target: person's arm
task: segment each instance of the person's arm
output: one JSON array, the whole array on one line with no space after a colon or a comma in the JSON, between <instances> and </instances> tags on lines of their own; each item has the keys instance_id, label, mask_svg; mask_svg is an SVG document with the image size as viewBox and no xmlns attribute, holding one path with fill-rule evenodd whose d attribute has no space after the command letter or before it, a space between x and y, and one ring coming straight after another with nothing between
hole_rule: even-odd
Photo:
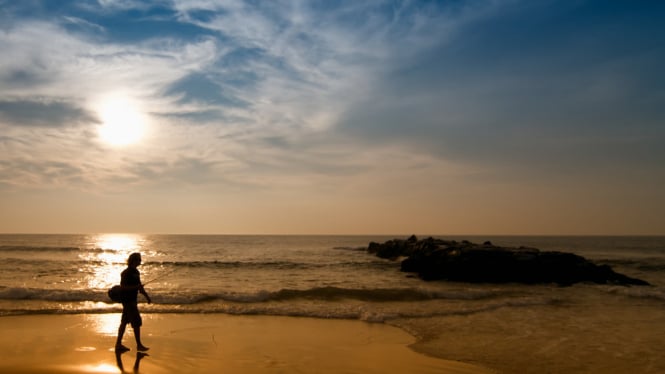
<instances>
[{"instance_id":1,"label":"person's arm","mask_svg":"<svg viewBox=\"0 0 665 374\"><path fill-rule=\"evenodd\" d=\"M151 303L151 299L147 292L145 290L143 286L144 285L139 285L139 291L146 299L149 305Z\"/></svg>"}]
</instances>

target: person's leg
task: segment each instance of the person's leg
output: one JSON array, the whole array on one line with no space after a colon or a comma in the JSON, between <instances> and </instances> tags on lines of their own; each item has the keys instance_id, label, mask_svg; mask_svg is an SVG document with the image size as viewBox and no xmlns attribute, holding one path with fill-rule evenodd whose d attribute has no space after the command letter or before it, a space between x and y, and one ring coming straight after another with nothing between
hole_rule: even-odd
<instances>
[{"instance_id":1,"label":"person's leg","mask_svg":"<svg viewBox=\"0 0 665 374\"><path fill-rule=\"evenodd\" d=\"M122 345L122 341L126 328L126 322L121 322L118 330L118 334L116 343L115 348L118 351L126 351L130 349Z\"/></svg>"},{"instance_id":2,"label":"person's leg","mask_svg":"<svg viewBox=\"0 0 665 374\"><path fill-rule=\"evenodd\" d=\"M138 310L138 304L134 304L132 305L128 305L126 309L127 313L127 318L131 325L133 329L135 338L137 345L137 350L142 351L147 351L149 348L144 346L141 341L141 333L142 319L140 314Z\"/></svg>"},{"instance_id":3,"label":"person's leg","mask_svg":"<svg viewBox=\"0 0 665 374\"><path fill-rule=\"evenodd\" d=\"M147 351L149 348L143 345L141 341L141 330L140 326L134 326L133 328L136 341L137 345L137 350L140 351Z\"/></svg>"}]
</instances>

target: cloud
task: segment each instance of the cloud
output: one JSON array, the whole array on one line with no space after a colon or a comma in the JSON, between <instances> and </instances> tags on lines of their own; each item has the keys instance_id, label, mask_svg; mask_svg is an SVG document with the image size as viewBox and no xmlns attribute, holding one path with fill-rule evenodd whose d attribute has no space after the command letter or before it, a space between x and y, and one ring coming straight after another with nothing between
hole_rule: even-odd
<instances>
[{"instance_id":1,"label":"cloud","mask_svg":"<svg viewBox=\"0 0 665 374\"><path fill-rule=\"evenodd\" d=\"M649 37L653 30L634 31L632 21L623 17L625 11L649 24L654 18L649 9L615 9L589 23L586 16L591 4L556 5L548 3L527 6L523 3L517 2L469 20L453 34L412 61L382 76L373 95L358 101L346 113L339 128L351 138L375 144L393 143L410 144L412 150L500 173L518 170L521 177L604 174L620 171L629 172L665 159L665 151L656 150L655 143L665 136L664 127L656 125L665 121L662 102L665 83L657 72L656 62L665 57L657 45L662 42L663 31ZM624 44L616 45L619 36Z\"/></svg>"},{"instance_id":2,"label":"cloud","mask_svg":"<svg viewBox=\"0 0 665 374\"><path fill-rule=\"evenodd\" d=\"M236 97L232 92L228 93L224 92L230 90L220 85L220 83L215 82L213 77L197 72L189 75L175 82L166 89L165 95L170 96L179 96L178 102L183 104L200 102L202 103L213 104L219 107L224 107L228 106L235 107L245 107L249 104L243 100Z\"/></svg>"},{"instance_id":3,"label":"cloud","mask_svg":"<svg viewBox=\"0 0 665 374\"><path fill-rule=\"evenodd\" d=\"M128 45L110 42L102 43L94 37L69 32L57 24L40 21L24 21L0 35L0 48L10 52L0 63L0 80L6 88L2 96L17 96L34 95L71 98L86 101L106 92L120 89L135 92L135 96L153 97L156 91L186 75L188 71L200 69L211 61L216 54L216 45L214 40L207 38L185 41L167 38L151 39Z\"/></svg>"},{"instance_id":4,"label":"cloud","mask_svg":"<svg viewBox=\"0 0 665 374\"><path fill-rule=\"evenodd\" d=\"M9 125L47 127L59 127L86 124L93 124L98 122L94 115L88 111L79 107L74 103L63 101L43 99L44 100L6 100L0 101L0 120Z\"/></svg>"},{"instance_id":5,"label":"cloud","mask_svg":"<svg viewBox=\"0 0 665 374\"><path fill-rule=\"evenodd\" d=\"M0 184L17 185L38 185L42 188L52 188L56 186L76 185L80 185L82 172L77 166L69 162L52 161L34 162L27 160L0 160L0 168L4 177L0 180Z\"/></svg>"},{"instance_id":6,"label":"cloud","mask_svg":"<svg viewBox=\"0 0 665 374\"><path fill-rule=\"evenodd\" d=\"M653 62L660 58L655 39L648 49L639 32L626 37L641 45L639 51L612 49L612 38L594 37L594 27L610 27L616 14L604 15L594 26L585 23L577 5L531 4L519 1L405 2L259 2L198 0L165 2L103 1L101 9L69 6L57 21L35 17L12 23L0 37L0 48L13 52L0 62L0 81L6 89L1 96L3 118L16 124L44 124L47 117L64 121L93 121L97 103L106 92L122 91L141 103L159 128L147 148L174 158L163 167L176 167L174 159L199 160L204 167L191 166L198 174L228 173L241 180L267 180L266 175L310 176L317 170L332 176L349 175L381 167L382 160L367 155L372 149L379 154L388 149L405 157L416 152L432 167L450 161L480 169L519 167L527 171L555 168L567 173L581 163L591 168L601 164L604 157L628 164L662 158L653 141L662 137L661 84ZM28 104L47 111L30 118ZM40 104L43 97L57 97L56 104ZM354 165L352 154L366 155ZM190 147L206 150L197 154ZM14 100L21 98L23 109Z\"/></svg>"},{"instance_id":7,"label":"cloud","mask_svg":"<svg viewBox=\"0 0 665 374\"><path fill-rule=\"evenodd\" d=\"M395 68L394 64L425 47L445 31L441 24L447 24L444 17L427 17L428 9L389 9L380 4L364 5L354 2L348 2L334 8L317 9L315 5L286 2L252 4L244 2L180 2L174 2L182 20L217 32L230 50L220 56L215 66L219 79L228 79L239 70L243 74L251 72L252 86L246 87L248 96L245 100L254 104L255 112L266 113L269 118L288 112L280 123L284 125L290 124L295 128L321 129L334 125L337 114L344 111L346 107L360 96L372 92L365 89L384 71ZM408 26L396 26L392 23L397 16L405 19ZM313 112L319 113L319 121L311 120ZM358 18L358 14L368 14L367 19ZM237 65L234 61L241 61L244 65ZM207 12L205 17L200 16L201 12Z\"/></svg>"},{"instance_id":8,"label":"cloud","mask_svg":"<svg viewBox=\"0 0 665 374\"><path fill-rule=\"evenodd\" d=\"M198 213L199 203L216 212L230 203L249 218L265 205L288 207L290 214L319 214L318 206L332 207L340 220L353 209L387 217L398 209L407 227L418 220L434 228L444 212L455 219L471 210L484 212L488 228L516 206L528 222L535 209L557 205L576 207L597 190L608 191L598 204L628 195L625 206L649 206L648 200L663 201L655 187L663 183L665 75L661 74L665 36L660 3L611 3L590 0L571 2L511 0L416 1L301 1L169 0L149 2L134 0L0 2L0 87L0 182L3 190L42 192L67 190L72 195L127 196L123 201L139 201L160 194L172 209L184 208ZM146 135L141 142L120 149L100 141L97 131L99 113L110 96L130 104L146 118ZM175 202L190 197L193 204ZM281 210L272 216L284 218Z\"/></svg>"},{"instance_id":9,"label":"cloud","mask_svg":"<svg viewBox=\"0 0 665 374\"><path fill-rule=\"evenodd\" d=\"M102 8L112 10L127 10L138 9L143 10L163 4L168 4L168 1L158 0L154 0L149 2L138 0L97 0L97 2Z\"/></svg>"},{"instance_id":10,"label":"cloud","mask_svg":"<svg viewBox=\"0 0 665 374\"><path fill-rule=\"evenodd\" d=\"M77 17L68 16L64 16L63 19L68 23L72 25L80 28L83 30L91 30L94 32L98 32L105 33L106 29L100 25L91 22L81 18Z\"/></svg>"}]
</instances>

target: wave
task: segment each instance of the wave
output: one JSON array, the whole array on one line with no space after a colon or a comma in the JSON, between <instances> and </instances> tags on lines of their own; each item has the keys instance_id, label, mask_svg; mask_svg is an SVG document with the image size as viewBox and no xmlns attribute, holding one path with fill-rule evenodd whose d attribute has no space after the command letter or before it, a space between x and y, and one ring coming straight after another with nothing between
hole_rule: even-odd
<instances>
[{"instance_id":1,"label":"wave","mask_svg":"<svg viewBox=\"0 0 665 374\"><path fill-rule=\"evenodd\" d=\"M408 318L419 318L449 316L464 316L495 311L504 308L520 308L547 305L554 305L560 302L557 298L545 297L518 297L512 298L482 302L478 304L457 304L453 306L442 306L438 304L426 306L420 305L415 309L411 304L384 307L380 304L366 303L301 303L296 302L286 303L216 303L210 304L202 303L182 305L164 304L155 303L151 305L141 305L142 313L161 314L175 314L190 313L201 314L260 315L335 319L349 319L380 323ZM51 304L34 306L26 305L3 309L0 309L0 316L15 315L48 314L93 314L116 313L120 312L122 308L119 304L86 303L79 306L72 307Z\"/></svg>"},{"instance_id":2,"label":"wave","mask_svg":"<svg viewBox=\"0 0 665 374\"><path fill-rule=\"evenodd\" d=\"M341 246L337 246L332 248L332 249L337 250L348 251L365 252L367 251L367 247L356 247Z\"/></svg>"},{"instance_id":3,"label":"wave","mask_svg":"<svg viewBox=\"0 0 665 374\"><path fill-rule=\"evenodd\" d=\"M33 258L25 258L7 257L2 259L2 263L0 267L5 267L9 269L16 269L11 266L21 265L22 266L30 266L35 269L50 268L56 265L60 268L65 269L78 269L82 266L94 267L96 266L119 265L124 265L123 262L109 262L98 260L67 260L55 259Z\"/></svg>"},{"instance_id":4,"label":"wave","mask_svg":"<svg viewBox=\"0 0 665 374\"><path fill-rule=\"evenodd\" d=\"M174 268L191 268L214 269L230 269L241 268L246 269L250 268L280 270L295 269L309 269L339 267L384 268L395 268L399 266L394 263L383 261L370 260L366 261L352 261L328 263L297 262L289 261L228 261L211 260L207 261L170 261L152 262L146 263L145 267Z\"/></svg>"},{"instance_id":5,"label":"wave","mask_svg":"<svg viewBox=\"0 0 665 374\"><path fill-rule=\"evenodd\" d=\"M0 248L0 252L77 252L81 250L79 247L61 247L39 246L26 246L6 245L2 245Z\"/></svg>"},{"instance_id":6,"label":"wave","mask_svg":"<svg viewBox=\"0 0 665 374\"><path fill-rule=\"evenodd\" d=\"M645 257L646 258L634 259L606 259L598 260L598 262L604 264L608 265L612 267L624 267L636 269L641 271L650 272L660 272L665 271L665 262L663 258Z\"/></svg>"},{"instance_id":7,"label":"wave","mask_svg":"<svg viewBox=\"0 0 665 374\"><path fill-rule=\"evenodd\" d=\"M517 308L551 304L551 302L540 301L529 303L514 303L496 304L483 307L441 311L429 310L374 311L366 307L342 307L325 309L301 307L289 308L272 308L260 306L236 306L222 305L211 308L194 307L190 308L165 308L161 306L142 306L142 314L218 314L264 316L279 316L313 318L358 320L379 323L408 318L419 318L457 316L464 316L489 312L503 308ZM107 308L94 307L82 309L45 308L39 309L19 308L8 310L0 310L0 316L25 315L44 315L91 314L97 314L120 313L122 308L118 305Z\"/></svg>"},{"instance_id":8,"label":"wave","mask_svg":"<svg viewBox=\"0 0 665 374\"><path fill-rule=\"evenodd\" d=\"M60 302L87 301L104 301L103 296L109 297L99 291L77 290L49 289L30 288L18 287L0 287L0 300L35 300Z\"/></svg>"},{"instance_id":9,"label":"wave","mask_svg":"<svg viewBox=\"0 0 665 374\"><path fill-rule=\"evenodd\" d=\"M304 270L334 268L387 269L397 268L397 264L385 261L353 261L330 263L318 263L283 261L226 261L213 260L209 261L158 261L148 262L142 266L147 269L191 269L214 270L244 269L293 270ZM61 259L4 257L1 267L10 269L13 265L31 266L36 269L49 268L56 266L60 269L72 269L76 271L83 266L92 267L113 265L118 266L124 266L124 261L118 261L110 262L101 260L85 259L66 260Z\"/></svg>"},{"instance_id":10,"label":"wave","mask_svg":"<svg viewBox=\"0 0 665 374\"><path fill-rule=\"evenodd\" d=\"M212 294L199 294L165 293L160 296L163 302L174 304L188 304L218 301L241 303L251 303L276 302L302 300L327 301L355 300L369 302L406 302L436 300L477 300L493 298L498 296L496 292L482 291L459 292L451 291L446 292L438 291L431 291L411 288L397 289L356 289L333 287L317 287L308 289L283 289L275 291L259 291L251 293L237 293L231 292Z\"/></svg>"},{"instance_id":11,"label":"wave","mask_svg":"<svg viewBox=\"0 0 665 374\"><path fill-rule=\"evenodd\" d=\"M612 294L625 296L633 298L660 301L665 301L665 290L659 288L653 287L609 287L605 289L608 293Z\"/></svg>"},{"instance_id":12,"label":"wave","mask_svg":"<svg viewBox=\"0 0 665 374\"><path fill-rule=\"evenodd\" d=\"M291 289L282 289L274 291L263 290L245 293L227 292L212 293L206 292L169 291L155 291L153 297L156 303L175 305L192 305L212 302L255 303L301 300L333 301L346 300L354 300L372 302L405 302L435 300L479 300L490 299L510 294L505 292L476 290L470 291L434 291L414 288L356 289L333 287L317 287L303 290ZM58 289L48 289L17 287L0 287L0 300L36 300L52 302L111 302L106 294L106 290L92 289L76 289L72 290Z\"/></svg>"},{"instance_id":13,"label":"wave","mask_svg":"<svg viewBox=\"0 0 665 374\"><path fill-rule=\"evenodd\" d=\"M406 301L423 301L440 299L457 300L475 300L495 297L497 293L486 291L435 291L413 288L358 289L354 289L334 287L318 287L304 290L285 289L266 294L268 300L272 300L279 301L297 299L331 300L350 299L377 302Z\"/></svg>"},{"instance_id":14,"label":"wave","mask_svg":"<svg viewBox=\"0 0 665 374\"><path fill-rule=\"evenodd\" d=\"M11 245L0 245L0 253L5 252L22 252L47 253L51 252L62 253L78 252L85 253L95 253L118 252L114 249L92 248L86 248L67 246L33 246Z\"/></svg>"}]
</instances>

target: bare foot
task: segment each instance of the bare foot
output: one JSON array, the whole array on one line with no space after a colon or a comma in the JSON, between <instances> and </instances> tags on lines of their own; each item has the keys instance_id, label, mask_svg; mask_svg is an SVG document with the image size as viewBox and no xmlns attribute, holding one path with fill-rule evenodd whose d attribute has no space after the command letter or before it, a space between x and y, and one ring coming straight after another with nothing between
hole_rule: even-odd
<instances>
[{"instance_id":1,"label":"bare foot","mask_svg":"<svg viewBox=\"0 0 665 374\"><path fill-rule=\"evenodd\" d=\"M115 346L115 351L120 353L130 351L130 348L129 348L125 346L120 344Z\"/></svg>"},{"instance_id":2,"label":"bare foot","mask_svg":"<svg viewBox=\"0 0 665 374\"><path fill-rule=\"evenodd\" d=\"M138 351L144 352L149 350L149 347L144 346L142 345L138 345L137 348Z\"/></svg>"}]
</instances>

